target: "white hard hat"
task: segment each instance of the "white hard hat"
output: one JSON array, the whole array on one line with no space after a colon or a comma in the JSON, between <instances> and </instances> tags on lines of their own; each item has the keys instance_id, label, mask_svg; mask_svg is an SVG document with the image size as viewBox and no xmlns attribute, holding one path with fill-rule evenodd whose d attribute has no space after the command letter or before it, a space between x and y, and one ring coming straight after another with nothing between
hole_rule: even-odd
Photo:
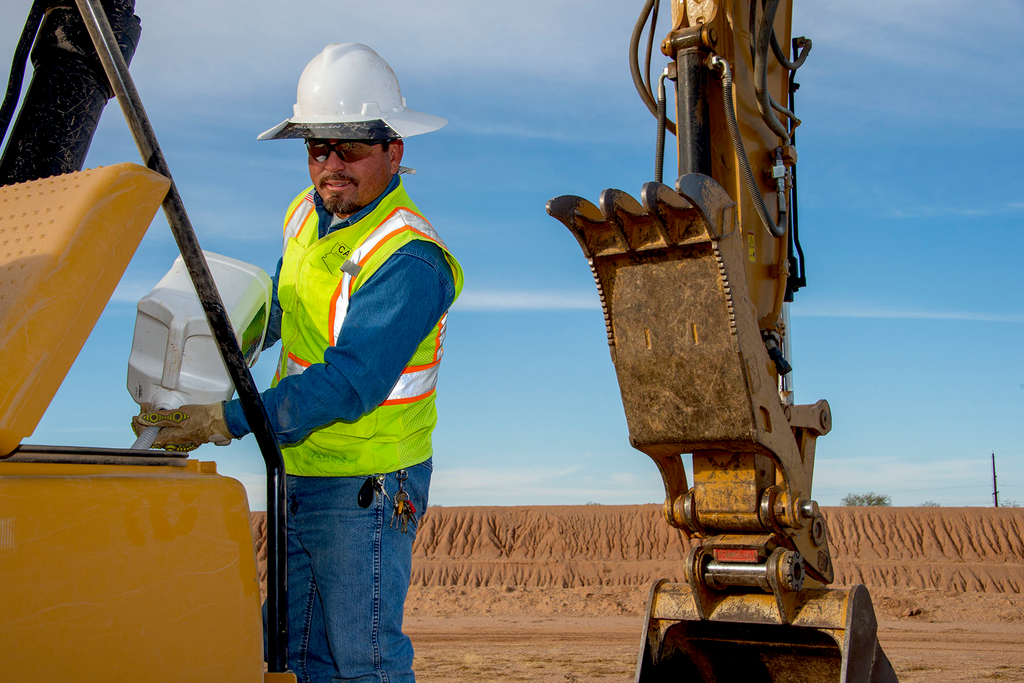
<instances>
[{"instance_id":1,"label":"white hard hat","mask_svg":"<svg viewBox=\"0 0 1024 683\"><path fill-rule=\"evenodd\" d=\"M395 74L386 61L368 46L357 43L334 44L329 45L308 63L300 77L293 116L259 135L257 139L307 138L373 140L403 138L433 131L445 126L448 120L407 108Z\"/></svg>"}]
</instances>

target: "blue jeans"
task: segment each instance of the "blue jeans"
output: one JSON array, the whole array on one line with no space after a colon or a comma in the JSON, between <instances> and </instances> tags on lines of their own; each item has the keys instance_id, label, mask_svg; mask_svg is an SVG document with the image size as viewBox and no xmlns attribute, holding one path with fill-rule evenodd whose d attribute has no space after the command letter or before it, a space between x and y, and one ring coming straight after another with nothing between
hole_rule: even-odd
<instances>
[{"instance_id":1,"label":"blue jeans","mask_svg":"<svg viewBox=\"0 0 1024 683\"><path fill-rule=\"evenodd\" d=\"M412 546L417 527L410 524L406 533L401 532L397 517L391 525L394 496L399 488L395 472L386 474L385 489L390 498L376 497L368 508L359 508L356 497L367 477L288 477L288 589L289 667L302 683L353 681L361 683L414 683L412 644L402 630L404 604L410 580ZM409 476L404 485L419 516L426 510L432 463L428 461L406 468Z\"/></svg>"}]
</instances>

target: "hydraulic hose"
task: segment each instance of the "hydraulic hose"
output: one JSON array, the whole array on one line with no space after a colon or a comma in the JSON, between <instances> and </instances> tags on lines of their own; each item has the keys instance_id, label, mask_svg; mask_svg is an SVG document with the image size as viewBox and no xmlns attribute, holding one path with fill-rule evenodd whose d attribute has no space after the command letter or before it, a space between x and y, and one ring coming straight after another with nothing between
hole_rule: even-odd
<instances>
[{"instance_id":1,"label":"hydraulic hose","mask_svg":"<svg viewBox=\"0 0 1024 683\"><path fill-rule=\"evenodd\" d=\"M733 100L733 84L731 70L726 60L714 54L711 59L711 66L721 72L723 88L723 99L725 114L730 135L741 170L741 174L753 201L757 212L765 228L772 236L777 238L785 235L786 231L785 226L778 227L768 214L763 197L757 184L750 166L739 130Z\"/></svg>"},{"instance_id":2,"label":"hydraulic hose","mask_svg":"<svg viewBox=\"0 0 1024 683\"><path fill-rule=\"evenodd\" d=\"M793 61L790 61L783 52L773 29L770 39L770 46L776 58L783 67L791 71L795 71L803 65L812 47L812 43L811 39L804 37L794 38L794 48L799 48L799 52Z\"/></svg>"},{"instance_id":3,"label":"hydraulic hose","mask_svg":"<svg viewBox=\"0 0 1024 683\"><path fill-rule=\"evenodd\" d=\"M647 21L653 10L655 0L647 0L641 11L632 33L629 51L629 62L631 75L636 89L642 100L652 114L657 116L657 105L653 95L644 83L644 78L640 70L638 54L638 49ZM676 124L671 121L666 121L666 130L671 134L676 136Z\"/></svg>"},{"instance_id":4,"label":"hydraulic hose","mask_svg":"<svg viewBox=\"0 0 1024 683\"><path fill-rule=\"evenodd\" d=\"M769 94L769 100L770 104L773 109L791 120L794 128L800 125L801 122L791 110L782 105L777 102Z\"/></svg>"},{"instance_id":5,"label":"hydraulic hose","mask_svg":"<svg viewBox=\"0 0 1024 683\"><path fill-rule=\"evenodd\" d=\"M658 98L656 155L655 172L655 181L661 184L663 177L664 153L665 149L666 109L666 104L667 98L665 84L665 80L667 76L668 70L666 69L659 78L658 85Z\"/></svg>"},{"instance_id":6,"label":"hydraulic hose","mask_svg":"<svg viewBox=\"0 0 1024 683\"><path fill-rule=\"evenodd\" d=\"M650 20L650 25L645 54L644 72L643 72L645 88L648 92L653 92L651 80L651 62L653 51L654 37L657 24L660 7L660 0L654 0Z\"/></svg>"},{"instance_id":7,"label":"hydraulic hose","mask_svg":"<svg viewBox=\"0 0 1024 683\"><path fill-rule=\"evenodd\" d=\"M773 102L767 87L767 70L768 52L774 30L774 18L781 0L767 0L763 13L756 40L754 65L755 77L755 89L757 97L757 105L762 118L768 127L783 141L783 145L790 145L790 138L787 129L778 119L773 111L777 105L773 106Z\"/></svg>"},{"instance_id":8,"label":"hydraulic hose","mask_svg":"<svg viewBox=\"0 0 1024 683\"><path fill-rule=\"evenodd\" d=\"M791 172L791 190L789 208L787 215L789 240L788 250L791 274L787 282L787 301L791 301L795 292L807 284L805 272L805 259L799 237L797 164L792 165ZM795 92L801 87L795 81L795 71L791 71L789 81L789 109L795 112ZM791 136L793 145L796 144L794 131ZM795 51L799 39L794 39L794 49Z\"/></svg>"}]
</instances>

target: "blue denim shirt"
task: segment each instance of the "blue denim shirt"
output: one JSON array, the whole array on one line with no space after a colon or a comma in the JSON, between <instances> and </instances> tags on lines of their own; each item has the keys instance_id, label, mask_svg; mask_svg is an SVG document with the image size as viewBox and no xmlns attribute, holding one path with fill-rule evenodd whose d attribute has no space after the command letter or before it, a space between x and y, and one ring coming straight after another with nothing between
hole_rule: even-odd
<instances>
[{"instance_id":1,"label":"blue denim shirt","mask_svg":"<svg viewBox=\"0 0 1024 683\"><path fill-rule=\"evenodd\" d=\"M325 350L324 362L311 365L302 374L282 378L277 386L261 393L272 427L282 445L302 441L313 430L338 420L353 422L380 405L388 396L417 347L453 302L455 293L454 277L442 250L432 243L416 240L398 249L353 295L336 344ZM384 193L373 203L344 221L331 225L333 216L323 208L322 199L314 191L314 200L319 218L318 233L321 238L333 231L353 224L373 210L383 198L398 186L397 174ZM236 438L251 432L238 398L225 403L225 417L228 428ZM277 296L277 286L281 265L279 260L274 278L274 293L265 349L280 339L281 311Z\"/></svg>"}]
</instances>

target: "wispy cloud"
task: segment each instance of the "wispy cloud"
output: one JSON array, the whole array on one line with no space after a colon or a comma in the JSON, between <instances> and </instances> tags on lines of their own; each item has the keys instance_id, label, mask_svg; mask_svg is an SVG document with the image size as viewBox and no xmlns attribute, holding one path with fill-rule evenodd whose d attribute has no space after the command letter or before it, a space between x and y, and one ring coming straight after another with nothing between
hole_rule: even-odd
<instances>
[{"instance_id":1,"label":"wispy cloud","mask_svg":"<svg viewBox=\"0 0 1024 683\"><path fill-rule=\"evenodd\" d=\"M159 279L158 277L151 280L134 280L122 279L116 288L110 299L110 303L137 305L138 301L150 292L156 284Z\"/></svg>"},{"instance_id":2,"label":"wispy cloud","mask_svg":"<svg viewBox=\"0 0 1024 683\"><path fill-rule=\"evenodd\" d=\"M985 11L968 14L957 0L905 0L887 4L881 13L877 3L852 3L839 0L802 3L794 12L793 26L796 34L813 38L814 48L801 74L814 84L814 90L801 94L804 116L810 116L818 104L833 112L858 113L857 119L831 115L822 117L814 125L840 130L859 124L876 135L912 122L953 126L962 133L977 128L1019 130L1023 124L1015 114L1022 104L1021 89L1005 86L1006 73L999 65L1015 60L1019 54L1019 34L1024 25L1024 8L1018 0L991 0L985 3ZM960 59L953 58L949 47L965 41L976 48Z\"/></svg>"},{"instance_id":3,"label":"wispy cloud","mask_svg":"<svg viewBox=\"0 0 1024 683\"><path fill-rule=\"evenodd\" d=\"M487 136L499 136L564 142L578 140L579 136L568 131L549 128L531 127L516 123L488 123L473 121L459 121L460 130L472 134Z\"/></svg>"},{"instance_id":4,"label":"wispy cloud","mask_svg":"<svg viewBox=\"0 0 1024 683\"><path fill-rule=\"evenodd\" d=\"M444 470L444 487L450 491L471 491L479 488L486 489L494 489L502 487L520 488L525 487L550 486L552 482L568 476L576 474L583 470L583 465L574 465L548 470L529 468L457 468Z\"/></svg>"},{"instance_id":5,"label":"wispy cloud","mask_svg":"<svg viewBox=\"0 0 1024 683\"><path fill-rule=\"evenodd\" d=\"M983 206L960 207L952 206L929 205L925 206L892 208L889 213L895 218L930 218L955 216L969 218L999 216L1024 211L1024 202L1005 202L1005 203Z\"/></svg>"},{"instance_id":6,"label":"wispy cloud","mask_svg":"<svg viewBox=\"0 0 1024 683\"><path fill-rule=\"evenodd\" d=\"M944 216L975 217L988 217L994 215L995 210L988 208L977 208L945 207L934 206L930 207L906 208L892 208L891 215L895 218L930 218Z\"/></svg>"},{"instance_id":7,"label":"wispy cloud","mask_svg":"<svg viewBox=\"0 0 1024 683\"><path fill-rule=\"evenodd\" d=\"M968 17L963 4L955 0L906 0L887 4L884 12L879 12L877 5L870 3L851 3L840 0L820 0L801 6L794 14L794 31L806 34L825 50L856 53L863 59L885 62L895 67L921 67L937 71L947 71L952 68L975 65L968 60L958 62L950 57L947 47L963 37L965 29L987 38L977 43L978 53L975 58L1013 44L1020 26L1024 25L1024 11L1017 0L989 0L983 13L970 13L969 29L964 23ZM892 35L900 35L898 44L891 41Z\"/></svg>"},{"instance_id":8,"label":"wispy cloud","mask_svg":"<svg viewBox=\"0 0 1024 683\"><path fill-rule=\"evenodd\" d=\"M471 311L547 310L568 309L595 309L601 307L596 293L511 290L473 290L464 293L455 304L456 310Z\"/></svg>"},{"instance_id":9,"label":"wispy cloud","mask_svg":"<svg viewBox=\"0 0 1024 683\"><path fill-rule=\"evenodd\" d=\"M456 310L477 312L527 310L590 310L597 309L601 306L596 292L553 291L509 290L483 290L476 289L462 293L455 305ZM112 303L133 305L152 290L159 278L153 280L127 279L121 281L111 298Z\"/></svg>"},{"instance_id":10,"label":"wispy cloud","mask_svg":"<svg viewBox=\"0 0 1024 683\"><path fill-rule=\"evenodd\" d=\"M396 0L383 9L371 3L339 3L328 0L309 0L300 12L290 12L270 0L224 0L214 3L186 0L169 3L152 0L137 0L136 11L143 23L143 36L133 64L144 84L156 79L175 94L201 95L229 100L241 93L259 93L285 84L292 96L300 70L323 46L331 42L359 41L373 46L402 75L443 80L457 78L466 90L477 89L491 80L509 77L567 82L580 78L596 81L604 77L609 67L622 64L624 25L631 25L639 8L603 0L583 11L575 3L544 0L520 0L511 11L508 6L471 0ZM13 26L20 26L27 11L12 5L0 13ZM400 18L401 31L393 21L381 21L382 12Z\"/></svg>"},{"instance_id":11,"label":"wispy cloud","mask_svg":"<svg viewBox=\"0 0 1024 683\"><path fill-rule=\"evenodd\" d=\"M583 504L591 501L606 504L660 503L663 497L662 483L658 477L645 477L635 473L617 472L590 477L582 465L554 469L500 468L446 468L442 465L435 469L430 492L431 502L440 505L508 505ZM817 464L813 494L822 505L838 505L843 494L871 492L891 495L895 505L916 505L925 500L934 500L945 505L985 505L991 501L991 481L985 454L976 457L941 459L942 467L936 467L934 462L905 462L889 457L842 459L821 459ZM266 509L266 482L264 474L238 471L226 466L221 473L238 479L245 487L251 510ZM1000 461L1000 482L1011 482L1001 487L1016 490L1012 483L1021 481L1021 469L1011 457ZM691 464L685 459L687 470Z\"/></svg>"},{"instance_id":12,"label":"wispy cloud","mask_svg":"<svg viewBox=\"0 0 1024 683\"><path fill-rule=\"evenodd\" d=\"M849 308L837 307L823 308L808 307L799 309L794 308L792 312L793 317L888 319L911 320L951 320L956 321L979 322L1018 323L1024 322L1024 314L1006 314L982 312L956 311L924 311L876 309L867 307L859 308Z\"/></svg>"},{"instance_id":13,"label":"wispy cloud","mask_svg":"<svg viewBox=\"0 0 1024 683\"><path fill-rule=\"evenodd\" d=\"M431 499L442 505L580 504L591 502L614 504L658 502L662 499L661 481L657 478L643 479L627 473L614 473L598 476L588 474L585 467L578 465L554 469L540 468L436 468L431 484Z\"/></svg>"},{"instance_id":14,"label":"wispy cloud","mask_svg":"<svg viewBox=\"0 0 1024 683\"><path fill-rule=\"evenodd\" d=\"M230 475L239 480L245 488L251 510L266 510L266 476L262 474L243 472Z\"/></svg>"},{"instance_id":15,"label":"wispy cloud","mask_svg":"<svg viewBox=\"0 0 1024 683\"><path fill-rule=\"evenodd\" d=\"M894 505L916 505L928 499L947 505L991 505L991 472L987 453L981 452L971 457L931 457L906 461L904 454L879 457L865 457L861 454L854 458L823 458L816 461L814 496L822 505L837 505L845 494L872 492L891 496ZM1000 484L1009 488L1021 481L1024 471L1019 458L1005 457L1000 460Z\"/></svg>"},{"instance_id":16,"label":"wispy cloud","mask_svg":"<svg viewBox=\"0 0 1024 683\"><path fill-rule=\"evenodd\" d=\"M660 477L645 477L631 472L602 472L577 464L546 468L536 467L448 467L442 459L436 462L430 489L430 502L440 505L576 505L591 502L606 504L630 504L660 502L664 496ZM235 478L245 486L251 510L266 510L266 479L264 474L239 467L237 463L228 463L218 468L221 474Z\"/></svg>"}]
</instances>

